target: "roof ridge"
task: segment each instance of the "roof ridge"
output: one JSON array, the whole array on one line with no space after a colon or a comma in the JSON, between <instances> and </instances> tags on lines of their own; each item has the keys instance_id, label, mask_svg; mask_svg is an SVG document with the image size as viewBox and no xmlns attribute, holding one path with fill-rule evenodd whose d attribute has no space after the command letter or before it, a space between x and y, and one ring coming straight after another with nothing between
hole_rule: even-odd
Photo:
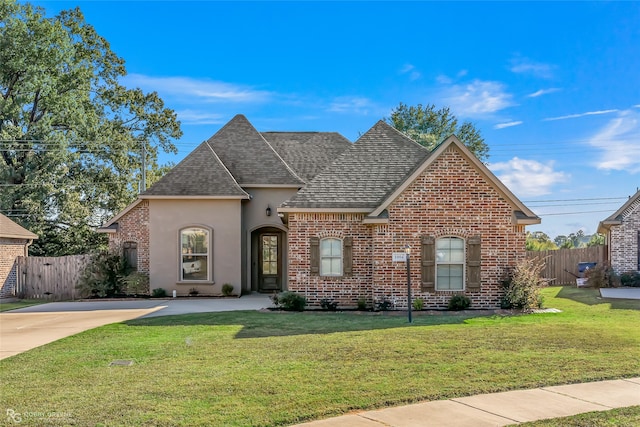
<instances>
[{"instance_id":1,"label":"roof ridge","mask_svg":"<svg viewBox=\"0 0 640 427\"><path fill-rule=\"evenodd\" d=\"M208 141L205 141L206 146L207 146L213 155L215 160L217 161L219 165L221 165L225 172L228 174L232 181L238 189L249 197L249 195L240 185L235 178L221 160L211 145Z\"/></svg>"},{"instance_id":2,"label":"roof ridge","mask_svg":"<svg viewBox=\"0 0 640 427\"><path fill-rule=\"evenodd\" d=\"M283 164L292 175L297 179L304 184L308 183L298 175L290 166L280 155L261 133L256 130L256 131L260 136L260 137L267 145L271 150Z\"/></svg>"}]
</instances>

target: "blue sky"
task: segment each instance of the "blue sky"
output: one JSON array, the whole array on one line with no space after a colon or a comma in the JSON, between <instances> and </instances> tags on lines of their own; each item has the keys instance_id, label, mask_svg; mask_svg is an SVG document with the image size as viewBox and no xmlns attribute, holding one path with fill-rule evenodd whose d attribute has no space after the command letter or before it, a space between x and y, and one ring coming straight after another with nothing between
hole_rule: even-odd
<instances>
[{"instance_id":1,"label":"blue sky","mask_svg":"<svg viewBox=\"0 0 640 427\"><path fill-rule=\"evenodd\" d=\"M176 163L236 114L245 114L259 131L337 131L353 141L400 103L448 106L459 119L473 121L490 147L489 168L523 201L542 218L542 225L527 228L531 231L542 230L552 237L582 230L588 235L596 231L598 222L617 210L640 185L640 2L313 2L35 1L51 15L79 5L89 23L111 43L111 49L126 61L126 85L160 93L167 106L177 112L185 135L176 143L180 154L160 158Z\"/></svg>"}]
</instances>

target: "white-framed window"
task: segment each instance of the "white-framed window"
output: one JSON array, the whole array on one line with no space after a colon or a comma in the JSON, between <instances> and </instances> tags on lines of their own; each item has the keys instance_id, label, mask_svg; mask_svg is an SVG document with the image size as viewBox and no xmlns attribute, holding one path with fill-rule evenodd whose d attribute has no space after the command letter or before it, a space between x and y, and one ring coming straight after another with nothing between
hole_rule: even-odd
<instances>
[{"instance_id":1,"label":"white-framed window","mask_svg":"<svg viewBox=\"0 0 640 427\"><path fill-rule=\"evenodd\" d=\"M320 240L320 276L343 276L343 244L342 239L336 238L325 238Z\"/></svg>"},{"instance_id":2,"label":"white-framed window","mask_svg":"<svg viewBox=\"0 0 640 427\"><path fill-rule=\"evenodd\" d=\"M210 281L210 254L211 232L208 228L194 226L185 228L180 231L180 281Z\"/></svg>"},{"instance_id":3,"label":"white-framed window","mask_svg":"<svg viewBox=\"0 0 640 427\"><path fill-rule=\"evenodd\" d=\"M465 259L465 243L464 239L457 237L443 237L436 240L436 246L435 250L436 254L436 290L453 290L458 291L464 289Z\"/></svg>"}]
</instances>

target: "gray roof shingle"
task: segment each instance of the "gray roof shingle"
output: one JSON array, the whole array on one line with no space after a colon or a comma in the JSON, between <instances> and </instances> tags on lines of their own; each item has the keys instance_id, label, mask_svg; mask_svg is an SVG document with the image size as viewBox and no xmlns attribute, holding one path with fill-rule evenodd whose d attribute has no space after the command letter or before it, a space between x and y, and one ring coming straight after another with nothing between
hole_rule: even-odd
<instances>
[{"instance_id":1,"label":"gray roof shingle","mask_svg":"<svg viewBox=\"0 0 640 427\"><path fill-rule=\"evenodd\" d=\"M374 209L390 194L407 179L414 170L430 155L429 151L381 120L330 165L319 174L304 188L281 206L285 208L351 208Z\"/></svg>"},{"instance_id":2,"label":"gray roof shingle","mask_svg":"<svg viewBox=\"0 0 640 427\"><path fill-rule=\"evenodd\" d=\"M207 141L239 184L243 186L253 184L294 185L303 186L304 182L283 160L273 148L243 115L237 115Z\"/></svg>"},{"instance_id":3,"label":"gray roof shingle","mask_svg":"<svg viewBox=\"0 0 640 427\"><path fill-rule=\"evenodd\" d=\"M28 239L37 239L38 237L36 234L26 229L13 221L4 215L0 213L0 237L3 238Z\"/></svg>"},{"instance_id":4,"label":"gray roof shingle","mask_svg":"<svg viewBox=\"0 0 640 427\"><path fill-rule=\"evenodd\" d=\"M193 151L150 188L141 194L142 197L147 196L202 196L225 197L237 197L248 198L247 194L238 184L233 177L225 167L207 142L203 142Z\"/></svg>"},{"instance_id":5,"label":"gray roof shingle","mask_svg":"<svg viewBox=\"0 0 640 427\"><path fill-rule=\"evenodd\" d=\"M340 154L353 145L348 139L336 132L261 132L262 136L267 140L283 159L305 182L309 182L319 173L332 163Z\"/></svg>"}]
</instances>

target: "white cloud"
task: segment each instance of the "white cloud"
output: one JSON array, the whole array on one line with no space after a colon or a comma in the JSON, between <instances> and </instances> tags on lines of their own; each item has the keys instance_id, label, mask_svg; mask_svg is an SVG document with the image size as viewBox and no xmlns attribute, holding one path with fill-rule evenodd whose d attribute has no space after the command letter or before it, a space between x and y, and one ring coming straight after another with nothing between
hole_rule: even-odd
<instances>
[{"instance_id":1,"label":"white cloud","mask_svg":"<svg viewBox=\"0 0 640 427\"><path fill-rule=\"evenodd\" d=\"M632 107L636 108L640 108L640 104L637 104Z\"/></svg>"},{"instance_id":2,"label":"white cloud","mask_svg":"<svg viewBox=\"0 0 640 427\"><path fill-rule=\"evenodd\" d=\"M406 64L400 69L400 74L408 74L410 80L413 81L418 79L421 77L421 73L417 70L416 69L414 65L410 64Z\"/></svg>"},{"instance_id":3,"label":"white cloud","mask_svg":"<svg viewBox=\"0 0 640 427\"><path fill-rule=\"evenodd\" d=\"M544 195L551 193L551 187L557 183L566 182L570 176L563 172L554 171L554 165L553 161L547 162L546 164L533 160L522 159L516 157L506 162L502 162L489 165L489 167L508 188L520 197L528 197Z\"/></svg>"},{"instance_id":4,"label":"white cloud","mask_svg":"<svg viewBox=\"0 0 640 427\"><path fill-rule=\"evenodd\" d=\"M445 103L450 106L453 112L457 115L465 117L478 117L501 110L513 105L512 95L506 91L505 86L499 82L475 80L467 84L457 84L443 90L442 97Z\"/></svg>"},{"instance_id":5,"label":"white cloud","mask_svg":"<svg viewBox=\"0 0 640 427\"><path fill-rule=\"evenodd\" d=\"M560 89L558 88L551 88L547 89L541 89L526 96L533 98L552 93L560 91Z\"/></svg>"},{"instance_id":6,"label":"white cloud","mask_svg":"<svg viewBox=\"0 0 640 427\"><path fill-rule=\"evenodd\" d=\"M354 113L366 115L378 109L368 98L362 97L349 97L345 96L336 98L330 104L327 110L332 112L345 113Z\"/></svg>"},{"instance_id":7,"label":"white cloud","mask_svg":"<svg viewBox=\"0 0 640 427\"><path fill-rule=\"evenodd\" d=\"M225 117L219 114L212 113L203 111L189 110L181 110L176 112L178 119L182 124L189 125L199 125L220 124L224 123L226 119Z\"/></svg>"},{"instance_id":8,"label":"white cloud","mask_svg":"<svg viewBox=\"0 0 640 427\"><path fill-rule=\"evenodd\" d=\"M528 58L522 57L516 57L511 60L512 65L510 69L512 72L522 74L530 74L536 77L545 78L551 78L553 75L553 71L554 67L552 65L534 61Z\"/></svg>"},{"instance_id":9,"label":"white cloud","mask_svg":"<svg viewBox=\"0 0 640 427\"><path fill-rule=\"evenodd\" d=\"M521 125L524 122L522 121L511 121L513 122L501 123L494 125L494 129L502 129L515 126Z\"/></svg>"},{"instance_id":10,"label":"white cloud","mask_svg":"<svg viewBox=\"0 0 640 427\"><path fill-rule=\"evenodd\" d=\"M633 110L622 111L616 118L610 120L604 127L588 140L589 145L601 150L601 154L596 165L598 169L609 170L622 170L634 174L640 172L640 113Z\"/></svg>"},{"instance_id":11,"label":"white cloud","mask_svg":"<svg viewBox=\"0 0 640 427\"><path fill-rule=\"evenodd\" d=\"M620 111L617 109L611 109L607 110L592 111L583 113L573 114L562 116L547 118L543 119L543 121L551 121L562 120L594 115L598 115L614 113Z\"/></svg>"},{"instance_id":12,"label":"white cloud","mask_svg":"<svg viewBox=\"0 0 640 427\"><path fill-rule=\"evenodd\" d=\"M125 77L125 81L127 85L135 86L165 94L183 97L191 97L193 103L193 99L208 102L220 102L259 103L265 102L272 98L273 94L267 91L257 90L249 86L235 84L205 79L196 79L185 77L155 77L138 74L131 74Z\"/></svg>"}]
</instances>

